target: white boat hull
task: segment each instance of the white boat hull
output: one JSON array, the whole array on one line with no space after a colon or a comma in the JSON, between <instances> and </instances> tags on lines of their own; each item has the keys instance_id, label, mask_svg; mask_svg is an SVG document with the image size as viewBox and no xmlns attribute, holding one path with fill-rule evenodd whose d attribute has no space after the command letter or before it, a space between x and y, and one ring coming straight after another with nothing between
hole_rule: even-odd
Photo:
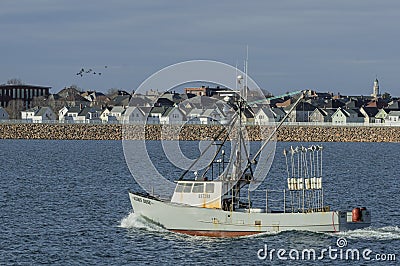
<instances>
[{"instance_id":1,"label":"white boat hull","mask_svg":"<svg viewBox=\"0 0 400 266\"><path fill-rule=\"evenodd\" d=\"M369 211L365 211L362 221L356 222L351 222L351 212L335 211L318 212L296 213L280 213L254 212L258 210L236 211L226 211L218 209L205 208L181 205L162 201L135 193L129 192L131 202L134 212L155 223L166 229L176 232L195 235L226 237L232 237L256 234L266 232L278 232L292 230L297 230L319 232L335 232L358 229L369 226L371 219Z\"/></svg>"}]
</instances>

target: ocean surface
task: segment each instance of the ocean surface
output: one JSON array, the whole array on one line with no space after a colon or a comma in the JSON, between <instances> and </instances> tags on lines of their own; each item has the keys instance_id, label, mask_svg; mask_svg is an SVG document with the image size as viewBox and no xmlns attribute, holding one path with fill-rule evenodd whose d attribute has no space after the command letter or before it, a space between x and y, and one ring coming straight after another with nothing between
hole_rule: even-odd
<instances>
[{"instance_id":1,"label":"ocean surface","mask_svg":"<svg viewBox=\"0 0 400 266\"><path fill-rule=\"evenodd\" d=\"M36 265L40 264L63 265L176 265L184 264L215 265L302 264L318 264L322 261L300 257L305 248L315 250L318 257L323 249L337 249L330 258L326 252L323 262L334 264L350 263L363 265L368 264L396 265L400 260L400 167L399 163L400 151L398 143L324 143L324 174L325 202L333 209L351 209L357 206L365 206L372 211L372 224L370 228L349 232L332 234L291 231L287 232L229 239L186 236L169 232L136 216L132 211L127 190L140 190L126 165L121 141L61 141L39 140L0 140L0 265ZM302 144L308 147L309 143L289 143L279 142L274 162L262 188L283 188L286 184L286 168L282 149ZM160 142L148 142L149 151L157 163L157 169L173 177L181 172L165 162L159 152ZM181 142L182 150L187 150L194 158L199 146L196 142ZM343 255L347 249L357 249L360 253L360 260L348 259ZM288 253L295 255L296 250L300 252L299 260L291 260ZM338 247L338 240L345 241L346 245ZM276 252L282 250L280 259ZM366 252L366 257L362 257L362 252Z\"/></svg>"}]
</instances>

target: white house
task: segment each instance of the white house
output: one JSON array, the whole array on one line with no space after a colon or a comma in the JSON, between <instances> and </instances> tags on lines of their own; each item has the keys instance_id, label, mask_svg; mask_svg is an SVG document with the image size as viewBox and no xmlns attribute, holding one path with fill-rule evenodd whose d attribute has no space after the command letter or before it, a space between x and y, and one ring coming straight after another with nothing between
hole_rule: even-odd
<instances>
[{"instance_id":1,"label":"white house","mask_svg":"<svg viewBox=\"0 0 400 266\"><path fill-rule=\"evenodd\" d=\"M64 106L59 112L59 121L61 122L70 121L72 122L76 120L77 118L77 117L81 111L81 108L77 106L71 107Z\"/></svg>"},{"instance_id":2,"label":"white house","mask_svg":"<svg viewBox=\"0 0 400 266\"><path fill-rule=\"evenodd\" d=\"M364 121L364 117L360 112L359 110L349 109L345 110L341 108L338 108L335 113L332 114L332 124L337 125L341 124L354 123L363 123Z\"/></svg>"},{"instance_id":3,"label":"white house","mask_svg":"<svg viewBox=\"0 0 400 266\"><path fill-rule=\"evenodd\" d=\"M222 112L218 109L220 108L210 108L203 111L199 118L200 123L203 124L214 124L219 123L224 116Z\"/></svg>"},{"instance_id":4,"label":"white house","mask_svg":"<svg viewBox=\"0 0 400 266\"><path fill-rule=\"evenodd\" d=\"M400 125L400 111L390 111L387 115L385 119L385 123L396 124Z\"/></svg>"},{"instance_id":5,"label":"white house","mask_svg":"<svg viewBox=\"0 0 400 266\"><path fill-rule=\"evenodd\" d=\"M2 107L0 107L0 120L8 120L9 118L9 116L6 110Z\"/></svg>"},{"instance_id":6,"label":"white house","mask_svg":"<svg viewBox=\"0 0 400 266\"><path fill-rule=\"evenodd\" d=\"M108 115L108 121L122 121L124 112L125 112L125 108L122 106L114 106L110 111L110 113Z\"/></svg>"},{"instance_id":7,"label":"white house","mask_svg":"<svg viewBox=\"0 0 400 266\"><path fill-rule=\"evenodd\" d=\"M110 107L107 107L103 108L100 114L100 119L103 123L107 123L109 121L108 117L109 119L109 116L111 108Z\"/></svg>"},{"instance_id":8,"label":"white house","mask_svg":"<svg viewBox=\"0 0 400 266\"><path fill-rule=\"evenodd\" d=\"M35 114L39 109L39 107L33 107L35 108L26 109L28 110L21 111L21 119L23 120L27 120L31 122L32 122L33 118L33 117Z\"/></svg>"},{"instance_id":9,"label":"white house","mask_svg":"<svg viewBox=\"0 0 400 266\"><path fill-rule=\"evenodd\" d=\"M141 124L145 123L146 120L149 113L151 109L150 107L144 107L128 106L125 110L125 111L123 115L123 122L126 123Z\"/></svg>"},{"instance_id":10,"label":"white house","mask_svg":"<svg viewBox=\"0 0 400 266\"><path fill-rule=\"evenodd\" d=\"M390 111L393 111L389 109L385 109L383 108L378 111L378 112L375 116L375 123L384 123L386 118Z\"/></svg>"},{"instance_id":11,"label":"white house","mask_svg":"<svg viewBox=\"0 0 400 266\"><path fill-rule=\"evenodd\" d=\"M100 122L100 116L102 112L103 111L99 108L93 107L81 107L75 106L73 107L64 107L60 110L59 115L59 121L62 122L66 121L70 121L74 123L79 123Z\"/></svg>"},{"instance_id":12,"label":"white house","mask_svg":"<svg viewBox=\"0 0 400 266\"><path fill-rule=\"evenodd\" d=\"M60 122L64 121L65 117L66 113L67 115L68 110L69 109L65 106L61 108L58 113L58 117Z\"/></svg>"},{"instance_id":13,"label":"white house","mask_svg":"<svg viewBox=\"0 0 400 266\"><path fill-rule=\"evenodd\" d=\"M271 112L270 108L266 107L262 107L258 109L255 114L254 121L256 125L265 125L275 121L275 119L272 112Z\"/></svg>"},{"instance_id":14,"label":"white house","mask_svg":"<svg viewBox=\"0 0 400 266\"><path fill-rule=\"evenodd\" d=\"M187 123L192 124L215 124L219 123L225 118L225 114L217 107L219 106L214 106L214 108L207 108L203 109L199 108L194 108L189 111L186 116Z\"/></svg>"},{"instance_id":15,"label":"white house","mask_svg":"<svg viewBox=\"0 0 400 266\"><path fill-rule=\"evenodd\" d=\"M53 121L57 119L56 114L52 111L50 107L35 107L21 112L21 118L30 122L37 123L41 123L45 121Z\"/></svg>"},{"instance_id":16,"label":"white house","mask_svg":"<svg viewBox=\"0 0 400 266\"><path fill-rule=\"evenodd\" d=\"M332 124L346 124L348 120L347 118L351 115L343 109L342 108L338 108L334 114L332 116Z\"/></svg>"},{"instance_id":17,"label":"white house","mask_svg":"<svg viewBox=\"0 0 400 266\"><path fill-rule=\"evenodd\" d=\"M181 124L185 119L184 113L177 107L168 107L165 111L161 116L160 119L160 123L163 124Z\"/></svg>"}]
</instances>

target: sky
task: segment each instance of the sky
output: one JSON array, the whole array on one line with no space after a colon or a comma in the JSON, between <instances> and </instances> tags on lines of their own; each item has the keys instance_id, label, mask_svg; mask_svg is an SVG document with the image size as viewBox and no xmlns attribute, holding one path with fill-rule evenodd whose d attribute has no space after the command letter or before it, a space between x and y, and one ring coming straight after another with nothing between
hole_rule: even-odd
<instances>
[{"instance_id":1,"label":"sky","mask_svg":"<svg viewBox=\"0 0 400 266\"><path fill-rule=\"evenodd\" d=\"M374 78L379 79L381 92L388 92L394 96L400 96L400 1L396 0L315 0L245 1L228 0L176 1L95 0L0 0L0 85L15 77L27 84L50 86L53 94L65 87L76 85L84 90L95 90L105 92L112 88L132 91L152 74L170 65L189 60L214 60L242 68L248 46L248 74L262 88L276 95L300 89L312 89L323 92L340 93L344 95L371 95ZM94 70L82 76L76 75L82 68ZM94 76L93 72L102 72Z\"/></svg>"}]
</instances>

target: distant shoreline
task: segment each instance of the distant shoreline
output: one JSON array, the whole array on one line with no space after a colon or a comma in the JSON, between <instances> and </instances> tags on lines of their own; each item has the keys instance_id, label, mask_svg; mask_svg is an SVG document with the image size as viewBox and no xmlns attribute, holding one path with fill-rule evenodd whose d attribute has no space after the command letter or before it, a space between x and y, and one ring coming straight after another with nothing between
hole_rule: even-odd
<instances>
[{"instance_id":1,"label":"distant shoreline","mask_svg":"<svg viewBox=\"0 0 400 266\"><path fill-rule=\"evenodd\" d=\"M160 125L146 125L146 129L144 133L143 127L134 125L126 126L119 124L101 125L93 124L0 124L0 139L38 139L61 140L122 140L124 135L124 139L147 140L159 140L163 139L172 140L178 139L183 140L197 140L212 139L221 128L219 125L186 125L182 126ZM358 127L354 126L286 126L281 127L277 133L277 141L310 142L400 142L400 127L376 126L369 127L365 126ZM250 140L256 141L260 140L260 130L259 126L248 126L247 130Z\"/></svg>"}]
</instances>

